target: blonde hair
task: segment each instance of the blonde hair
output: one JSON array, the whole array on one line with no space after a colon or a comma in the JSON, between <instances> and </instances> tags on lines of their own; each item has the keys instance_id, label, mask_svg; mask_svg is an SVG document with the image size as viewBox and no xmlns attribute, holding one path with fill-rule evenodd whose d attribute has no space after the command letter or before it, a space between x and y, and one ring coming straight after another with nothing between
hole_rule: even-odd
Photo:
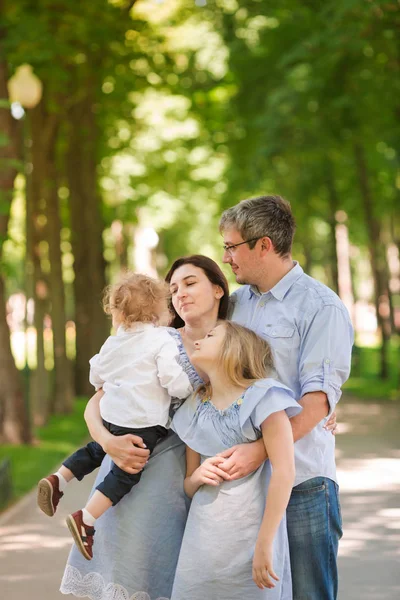
<instances>
[{"instance_id":1,"label":"blonde hair","mask_svg":"<svg viewBox=\"0 0 400 600\"><path fill-rule=\"evenodd\" d=\"M103 303L103 308L107 314L111 314L113 309L120 312L122 323L125 328L129 329L135 322L157 322L161 314L167 310L167 303L169 296L169 286L163 281L159 281L143 274L130 273L126 273L118 282L107 287L104 292Z\"/></svg>"},{"instance_id":2,"label":"blonde hair","mask_svg":"<svg viewBox=\"0 0 400 600\"><path fill-rule=\"evenodd\" d=\"M247 388L258 379L262 379L270 376L274 366L271 348L266 341L251 330L245 327L229 321L222 321L218 324L223 326L225 330L225 335L219 359L219 365L224 369L225 373L232 384L241 387ZM197 392L202 398L207 397L212 395L211 383L207 383L198 388Z\"/></svg>"}]
</instances>

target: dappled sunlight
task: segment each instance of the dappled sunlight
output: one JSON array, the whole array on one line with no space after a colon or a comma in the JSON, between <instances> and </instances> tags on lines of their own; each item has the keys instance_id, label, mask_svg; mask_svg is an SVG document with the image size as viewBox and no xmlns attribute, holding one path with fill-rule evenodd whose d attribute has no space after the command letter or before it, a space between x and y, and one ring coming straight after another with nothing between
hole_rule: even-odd
<instances>
[{"instance_id":1,"label":"dappled sunlight","mask_svg":"<svg viewBox=\"0 0 400 600\"><path fill-rule=\"evenodd\" d=\"M350 496L346 493L342 493L341 497L342 503L342 510L344 517L344 536L340 542L339 553L340 557L352 558L358 562L364 560L370 552L372 544L381 561L386 558L393 560L393 556L400 556L400 509L396 508L379 509L384 504L398 502L398 489L392 492L370 493L360 493L355 496Z\"/></svg>"},{"instance_id":2,"label":"dappled sunlight","mask_svg":"<svg viewBox=\"0 0 400 600\"><path fill-rule=\"evenodd\" d=\"M400 555L400 510L399 506L400 484L400 454L398 430L400 407L389 403L375 404L352 403L345 398L337 409L340 416L339 433L336 439L337 474L340 490L344 534L339 546L339 568L345 581L350 581L354 594L351 598L394 600L396 594L394 586L382 591L374 576L374 569L393 579L393 565ZM359 589L363 589L363 595L357 596ZM371 570L365 567L373 561Z\"/></svg>"},{"instance_id":3,"label":"dappled sunlight","mask_svg":"<svg viewBox=\"0 0 400 600\"><path fill-rule=\"evenodd\" d=\"M340 461L340 466L338 469L338 478L342 492L348 491L357 492L367 490L375 491L378 487L381 490L395 491L400 485L400 459L388 458L370 458L366 459L344 459Z\"/></svg>"},{"instance_id":4,"label":"dappled sunlight","mask_svg":"<svg viewBox=\"0 0 400 600\"><path fill-rule=\"evenodd\" d=\"M35 535L23 535L13 536L0 540L0 557L3 552L22 550L20 551L42 549L56 549L71 545L71 537L69 536L64 538L58 537Z\"/></svg>"},{"instance_id":5,"label":"dappled sunlight","mask_svg":"<svg viewBox=\"0 0 400 600\"><path fill-rule=\"evenodd\" d=\"M51 550L63 548L71 545L72 541L66 529L64 536L57 533L53 535L49 535L49 529L46 523L30 524L25 523L22 525L6 526L0 528L0 557L6 553L12 551L22 551ZM59 530L55 529L56 533Z\"/></svg>"},{"instance_id":6,"label":"dappled sunlight","mask_svg":"<svg viewBox=\"0 0 400 600\"><path fill-rule=\"evenodd\" d=\"M41 519L34 523L24 523L20 525L7 525L0 528L0 560L7 552L33 552L43 550L52 550L64 548L72 545L72 540L64 523L64 519L60 517L53 520L53 527L49 528L48 521ZM64 528L60 536L60 526ZM54 530L54 534L50 533Z\"/></svg>"}]
</instances>

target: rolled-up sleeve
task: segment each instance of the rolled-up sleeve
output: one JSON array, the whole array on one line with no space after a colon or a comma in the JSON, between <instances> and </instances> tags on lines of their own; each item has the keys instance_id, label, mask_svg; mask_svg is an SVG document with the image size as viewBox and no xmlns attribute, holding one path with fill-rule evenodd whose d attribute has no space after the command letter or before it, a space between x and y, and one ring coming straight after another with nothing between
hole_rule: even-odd
<instances>
[{"instance_id":1,"label":"rolled-up sleeve","mask_svg":"<svg viewBox=\"0 0 400 600\"><path fill-rule=\"evenodd\" d=\"M305 329L302 333L302 338L299 356L299 368L301 396L313 392L321 391L326 393L330 407L329 416L333 411L341 396L341 387L349 377L351 363L351 351L354 339L353 330L349 317L345 310L335 305L325 305L305 322Z\"/></svg>"},{"instance_id":2,"label":"rolled-up sleeve","mask_svg":"<svg viewBox=\"0 0 400 600\"><path fill-rule=\"evenodd\" d=\"M168 338L163 343L159 350L156 358L159 380L162 386L167 389L170 396L181 399L187 398L192 393L193 389L188 377L178 362L179 352L175 341L167 334Z\"/></svg>"},{"instance_id":3,"label":"rolled-up sleeve","mask_svg":"<svg viewBox=\"0 0 400 600\"><path fill-rule=\"evenodd\" d=\"M100 376L98 368L99 354L97 354L91 358L89 362L90 366L89 381L94 387L97 392L103 386L105 382Z\"/></svg>"}]
</instances>

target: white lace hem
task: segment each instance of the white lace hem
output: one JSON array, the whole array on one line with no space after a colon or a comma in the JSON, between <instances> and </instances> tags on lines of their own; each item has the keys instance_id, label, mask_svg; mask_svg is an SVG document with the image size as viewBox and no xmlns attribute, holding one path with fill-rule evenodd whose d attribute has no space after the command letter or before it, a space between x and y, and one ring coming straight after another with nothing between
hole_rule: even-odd
<instances>
[{"instance_id":1,"label":"white lace hem","mask_svg":"<svg viewBox=\"0 0 400 600\"><path fill-rule=\"evenodd\" d=\"M121 585L112 583L107 584L100 573L93 572L86 575L82 576L79 570L68 564L61 583L60 592L64 594L72 594L79 598L84 598L88 597L92 600L152 600L146 592L136 592L132 595L129 595L128 590ZM170 600L163 596L153 600Z\"/></svg>"}]
</instances>

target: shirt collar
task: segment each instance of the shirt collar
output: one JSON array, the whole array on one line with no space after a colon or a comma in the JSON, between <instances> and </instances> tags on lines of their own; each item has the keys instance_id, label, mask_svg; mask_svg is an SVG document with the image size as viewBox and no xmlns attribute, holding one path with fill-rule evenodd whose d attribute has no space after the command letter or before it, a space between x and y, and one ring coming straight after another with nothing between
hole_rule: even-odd
<instances>
[{"instance_id":1,"label":"shirt collar","mask_svg":"<svg viewBox=\"0 0 400 600\"><path fill-rule=\"evenodd\" d=\"M303 270L297 261L293 261L294 267L268 292L264 293L271 293L277 300L282 301L285 296L289 290L298 279L303 274ZM249 290L250 298L254 295L260 296L263 295L256 286L250 286Z\"/></svg>"},{"instance_id":2,"label":"shirt collar","mask_svg":"<svg viewBox=\"0 0 400 600\"><path fill-rule=\"evenodd\" d=\"M116 333L117 336L123 336L121 335L136 333L144 331L148 329L151 329L155 327L155 325L151 323L136 322L134 323L133 323L129 329L126 328L122 325L119 326Z\"/></svg>"}]
</instances>

